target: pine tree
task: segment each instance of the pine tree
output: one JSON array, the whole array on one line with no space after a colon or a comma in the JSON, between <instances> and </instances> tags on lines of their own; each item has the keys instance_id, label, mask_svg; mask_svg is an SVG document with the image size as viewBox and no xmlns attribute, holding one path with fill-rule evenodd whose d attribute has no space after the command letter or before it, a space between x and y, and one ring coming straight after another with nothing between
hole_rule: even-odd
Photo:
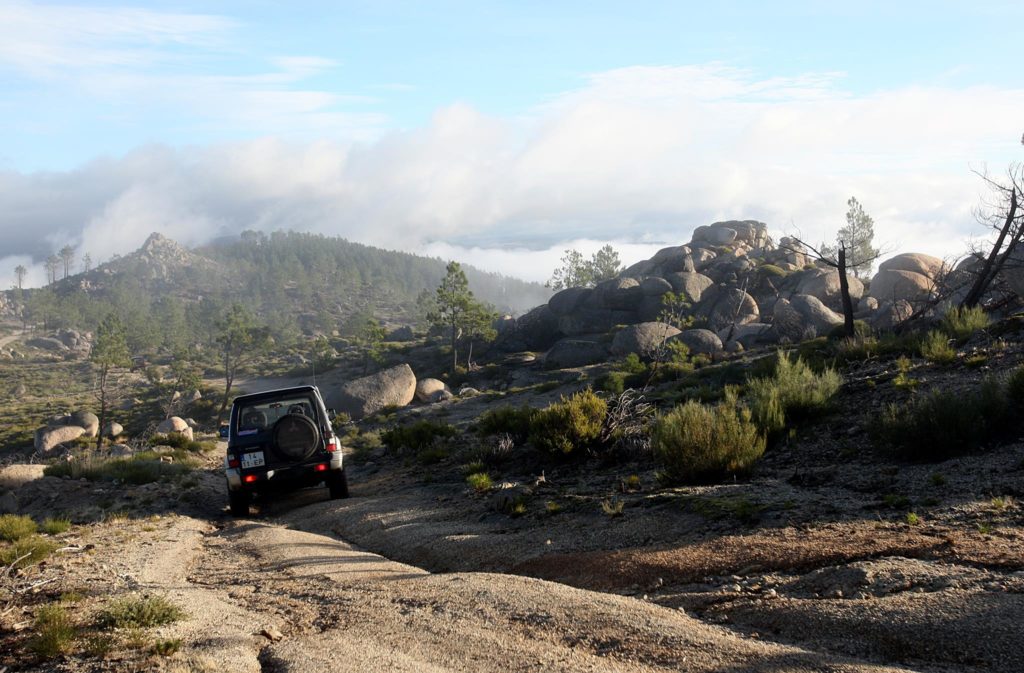
<instances>
[{"instance_id":1,"label":"pine tree","mask_svg":"<svg viewBox=\"0 0 1024 673\"><path fill-rule=\"evenodd\" d=\"M595 285L605 280L609 280L615 278L623 269L618 253L610 244L606 244L598 251L592 255L589 265L591 280Z\"/></svg>"},{"instance_id":2,"label":"pine tree","mask_svg":"<svg viewBox=\"0 0 1024 673\"><path fill-rule=\"evenodd\" d=\"M545 285L555 290L559 290L574 287L591 287L593 283L591 269L581 253L577 250L567 249L561 260L562 265L554 271L551 278Z\"/></svg>"},{"instance_id":3,"label":"pine tree","mask_svg":"<svg viewBox=\"0 0 1024 673\"><path fill-rule=\"evenodd\" d=\"M469 289L465 273L457 262L451 260L446 267L446 275L437 289L435 295L435 304L428 316L428 322L434 327L449 332L452 355L452 373L458 366L457 346L459 339L465 336L488 336L481 324L489 311L474 298L473 294Z\"/></svg>"},{"instance_id":4,"label":"pine tree","mask_svg":"<svg viewBox=\"0 0 1024 673\"><path fill-rule=\"evenodd\" d=\"M127 366L130 362L125 328L116 313L110 312L98 326L90 354L90 361L97 373L97 388L96 395L100 404L99 423L99 431L96 444L97 450L102 449L107 416L112 375L115 369Z\"/></svg>"},{"instance_id":5,"label":"pine tree","mask_svg":"<svg viewBox=\"0 0 1024 673\"><path fill-rule=\"evenodd\" d=\"M58 252L63 268L63 278L67 279L73 264L75 251L74 247L70 245L66 245Z\"/></svg>"},{"instance_id":6,"label":"pine tree","mask_svg":"<svg viewBox=\"0 0 1024 673\"><path fill-rule=\"evenodd\" d=\"M237 303L232 305L227 314L217 321L217 331L216 342L220 346L225 380L225 392L218 414L218 419L222 419L229 402L233 384L239 369L265 350L269 344L268 332L267 328L257 326L253 315L243 306Z\"/></svg>"},{"instance_id":7,"label":"pine tree","mask_svg":"<svg viewBox=\"0 0 1024 673\"><path fill-rule=\"evenodd\" d=\"M618 253L611 245L606 244L587 261L578 250L567 249L561 260L562 265L554 271L546 286L555 290L559 290L574 287L593 287L603 281L613 279L623 270Z\"/></svg>"},{"instance_id":8,"label":"pine tree","mask_svg":"<svg viewBox=\"0 0 1024 673\"><path fill-rule=\"evenodd\" d=\"M20 264L15 268L16 284L17 289L21 290L23 287L24 280L27 274L27 268Z\"/></svg>"},{"instance_id":9,"label":"pine tree","mask_svg":"<svg viewBox=\"0 0 1024 673\"><path fill-rule=\"evenodd\" d=\"M872 245L874 236L873 219L865 211L856 198L852 197L847 202L849 209L846 215L847 225L838 231L837 238L840 247L845 246L845 253L850 262L849 267L856 278L865 277L870 274L874 260L878 258L880 250Z\"/></svg>"},{"instance_id":10,"label":"pine tree","mask_svg":"<svg viewBox=\"0 0 1024 673\"><path fill-rule=\"evenodd\" d=\"M47 272L48 284L53 284L57 279L57 270L60 263L60 259L54 255L52 255L45 260L45 267Z\"/></svg>"}]
</instances>

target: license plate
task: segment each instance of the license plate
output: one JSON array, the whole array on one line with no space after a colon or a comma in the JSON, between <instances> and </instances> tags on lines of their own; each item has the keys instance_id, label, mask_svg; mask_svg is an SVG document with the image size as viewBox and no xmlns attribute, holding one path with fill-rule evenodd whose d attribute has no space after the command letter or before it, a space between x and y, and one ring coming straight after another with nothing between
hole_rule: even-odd
<instances>
[{"instance_id":1,"label":"license plate","mask_svg":"<svg viewBox=\"0 0 1024 673\"><path fill-rule=\"evenodd\" d=\"M242 454L241 459L241 465L243 469L251 468L265 465L264 454L261 450L257 452L254 452Z\"/></svg>"}]
</instances>

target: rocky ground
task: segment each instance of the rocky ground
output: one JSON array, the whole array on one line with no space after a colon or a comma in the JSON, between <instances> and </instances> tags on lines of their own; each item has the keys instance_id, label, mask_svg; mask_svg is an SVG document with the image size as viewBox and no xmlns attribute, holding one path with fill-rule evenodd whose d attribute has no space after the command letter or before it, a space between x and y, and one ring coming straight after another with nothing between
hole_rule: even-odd
<instances>
[{"instance_id":1,"label":"rocky ground","mask_svg":"<svg viewBox=\"0 0 1024 673\"><path fill-rule=\"evenodd\" d=\"M976 453L929 464L896 461L873 448L870 427L887 404L905 404L922 390L965 390L1022 364L1021 335L1004 340L985 333L964 344L953 364L939 365L916 357L897 367L895 356L867 358L844 366L845 383L831 413L797 423L792 433L774 442L748 478L704 486L663 486L651 455L640 450L560 462L522 445L489 469L496 483L483 493L466 485L466 449L491 441L471 429L484 410L507 404L540 406L600 379L609 363L546 371L539 359L525 356L474 372L471 390L439 402L382 411L363 421L347 459L353 498L332 502L321 488L258 502L251 520L229 518L219 465L223 445L203 456L195 470L140 486L43 476L43 466L15 462L0 471L0 505L36 519L67 513L73 527L51 536L58 548L43 565L5 575L0 613L0 670L25 671L613 670L1017 672L1024 657L1024 439L1011 436ZM456 425L460 432L430 461L364 441L378 429L423 418ZM96 619L118 597L165 596L186 612L177 622L146 629L101 629ZM44 657L33 650L37 619L45 605L63 605L77 634L66 652ZM764 352L727 355L693 373L694 381L709 386L756 367ZM668 405L683 383L672 380L648 393ZM287 381L248 379L244 386L275 387Z\"/></svg>"},{"instance_id":2,"label":"rocky ground","mask_svg":"<svg viewBox=\"0 0 1024 673\"><path fill-rule=\"evenodd\" d=\"M259 503L251 521L226 516L217 454L208 455L205 466L172 483L127 486L42 477L40 466L13 465L0 472L0 487L15 494L20 510L41 519L56 512L73 512L76 526L60 536L61 547L41 569L26 572L21 582L48 582L21 596L3 616L0 664L12 671L129 671L133 670L248 671L386 670L1017 671L1024 651L1019 626L1024 609L1024 443L1012 443L981 455L928 465L888 465L867 454L851 455L848 446L865 441L834 416L802 429L801 435L770 453L749 482L672 489L658 486L648 461L639 458L607 464L509 464L495 490L480 495L467 487L456 465L423 466L383 450L350 456L351 500L330 502L321 488ZM163 595L186 609L188 618L144 633L94 633L94 617L114 596ZM26 653L37 609L72 594L66 605L83 632L74 652L45 660ZM169 657L151 654L158 642L179 643ZM90 636L110 641L102 655L90 654ZM512 493L525 510L513 516L506 506ZM601 505L621 501L620 514Z\"/></svg>"}]
</instances>

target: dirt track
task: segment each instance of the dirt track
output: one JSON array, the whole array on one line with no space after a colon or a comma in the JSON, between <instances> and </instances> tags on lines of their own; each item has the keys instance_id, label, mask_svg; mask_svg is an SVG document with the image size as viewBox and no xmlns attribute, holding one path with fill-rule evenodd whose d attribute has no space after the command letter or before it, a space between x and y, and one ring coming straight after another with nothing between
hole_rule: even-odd
<instances>
[{"instance_id":1,"label":"dirt track","mask_svg":"<svg viewBox=\"0 0 1024 673\"><path fill-rule=\"evenodd\" d=\"M269 521L230 522L220 529L187 516L162 519L157 532L142 532L139 521L105 524L118 542L108 545L88 563L97 571L104 569L112 590L165 593L188 610L190 618L163 630L162 636L181 638L188 644L175 662L184 669L239 671L528 671L645 671L668 670L715 671L903 671L762 642L638 599L597 593L519 576L479 573L433 574L365 552L326 536L288 529ZM260 631L280 630L284 639L272 644Z\"/></svg>"},{"instance_id":2,"label":"dirt track","mask_svg":"<svg viewBox=\"0 0 1024 673\"><path fill-rule=\"evenodd\" d=\"M478 520L463 500L441 502L429 488L390 491L357 472L352 500L328 501L320 488L261 505L255 518L235 521L225 515L221 475L203 471L186 514L120 519L80 527L78 544L96 544L94 553L57 555L48 571L62 577L59 591L82 591L91 598L75 608L84 620L111 597L136 592L163 594L188 610L188 619L156 630L153 638L182 639L181 651L161 663L174 671L662 671L1016 671L1020 653L1019 622L1024 594L1018 536L1011 530L981 542L936 531L910 531L897 525L862 524L722 537L712 544L677 544L673 549L534 554L525 545L530 537L507 535ZM11 466L0 475L6 487L22 490L22 504L46 508L56 492L62 499L107 497L91 484L40 478L40 466ZM116 655L104 661L63 666L61 671L138 671L138 656ZM353 539L407 562L458 569L458 573L434 573L361 550L338 537ZM703 585L706 573L739 572L735 589ZM502 548L506 567L523 575L465 571L493 564ZM45 662L12 670L55 670ZM516 555L524 551L537 559L517 565ZM463 539L462 562L443 557L457 553ZM905 662L903 668L877 662Z\"/></svg>"}]
</instances>

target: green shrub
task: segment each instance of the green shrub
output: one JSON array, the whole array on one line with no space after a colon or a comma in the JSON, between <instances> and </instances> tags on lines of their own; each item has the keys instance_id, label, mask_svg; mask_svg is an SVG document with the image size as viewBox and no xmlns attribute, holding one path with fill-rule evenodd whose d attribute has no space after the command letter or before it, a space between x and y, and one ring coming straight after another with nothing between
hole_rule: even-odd
<instances>
[{"instance_id":1,"label":"green shrub","mask_svg":"<svg viewBox=\"0 0 1024 673\"><path fill-rule=\"evenodd\" d=\"M885 333L880 336L878 342L878 354L881 356L913 356L919 352L921 337L919 333L907 332L902 334Z\"/></svg>"},{"instance_id":2,"label":"green shrub","mask_svg":"<svg viewBox=\"0 0 1024 673\"><path fill-rule=\"evenodd\" d=\"M462 472L467 476L480 472L485 472L486 468L486 463L481 460L473 460L461 466Z\"/></svg>"},{"instance_id":3,"label":"green shrub","mask_svg":"<svg viewBox=\"0 0 1024 673\"><path fill-rule=\"evenodd\" d=\"M641 360L638 354L630 352L616 368L620 371L630 374L641 374L647 372L647 365L643 362Z\"/></svg>"},{"instance_id":4,"label":"green shrub","mask_svg":"<svg viewBox=\"0 0 1024 673\"><path fill-rule=\"evenodd\" d=\"M971 368L979 368L988 363L988 356L980 353L976 353L967 357L964 361L965 365Z\"/></svg>"},{"instance_id":5,"label":"green shrub","mask_svg":"<svg viewBox=\"0 0 1024 673\"><path fill-rule=\"evenodd\" d=\"M1019 366L1010 375L1007 380L1007 395L1011 402L1019 407L1024 404L1024 366Z\"/></svg>"},{"instance_id":6,"label":"green shrub","mask_svg":"<svg viewBox=\"0 0 1024 673\"><path fill-rule=\"evenodd\" d=\"M395 452L409 450L418 453L430 448L438 439L447 439L455 436L458 432L452 425L428 420L422 420L405 426L397 426L382 433L381 438L386 445Z\"/></svg>"},{"instance_id":7,"label":"green shrub","mask_svg":"<svg viewBox=\"0 0 1024 673\"><path fill-rule=\"evenodd\" d=\"M782 278L788 275L787 271L776 265L770 264L763 264L757 268L764 276Z\"/></svg>"},{"instance_id":8,"label":"green shrub","mask_svg":"<svg viewBox=\"0 0 1024 673\"><path fill-rule=\"evenodd\" d=\"M439 463L449 457L450 453L446 448L439 446L430 446L419 451L416 456L417 460L424 465L430 465Z\"/></svg>"},{"instance_id":9,"label":"green shrub","mask_svg":"<svg viewBox=\"0 0 1024 673\"><path fill-rule=\"evenodd\" d=\"M102 628L145 628L172 623L181 619L185 616L185 612L179 607L163 596L155 595L153 596L129 596L113 600L97 617L97 623Z\"/></svg>"},{"instance_id":10,"label":"green shrub","mask_svg":"<svg viewBox=\"0 0 1024 673\"><path fill-rule=\"evenodd\" d=\"M949 310L942 320L942 330L950 337L961 343L966 341L977 331L987 328L990 323L989 315L980 307L961 308L957 307Z\"/></svg>"},{"instance_id":11,"label":"green shrub","mask_svg":"<svg viewBox=\"0 0 1024 673\"><path fill-rule=\"evenodd\" d=\"M563 396L560 402L554 403L536 414L531 421L529 439L537 448L553 454L568 455L581 452L591 447L600 436L603 424L607 414L607 403L588 389L567 397Z\"/></svg>"},{"instance_id":12,"label":"green shrub","mask_svg":"<svg viewBox=\"0 0 1024 673\"><path fill-rule=\"evenodd\" d=\"M752 379L747 385L747 399L754 418L760 427L767 433L774 433L782 430L787 422L811 416L827 409L833 397L842 385L842 378L835 370L827 368L818 375L800 357L793 362L780 350L776 360L774 374L770 377Z\"/></svg>"},{"instance_id":13,"label":"green shrub","mask_svg":"<svg viewBox=\"0 0 1024 673\"><path fill-rule=\"evenodd\" d=\"M214 450L216 446L214 442L202 442L188 439L186 436L180 433L171 433L166 435L160 434L155 434L150 437L149 442L150 446L169 446L173 448L195 453L201 453Z\"/></svg>"},{"instance_id":14,"label":"green shrub","mask_svg":"<svg viewBox=\"0 0 1024 673\"><path fill-rule=\"evenodd\" d=\"M931 362L939 364L948 364L956 359L956 349L950 344L949 339L944 332L933 330L928 333L922 340L919 347L920 353L924 358Z\"/></svg>"},{"instance_id":15,"label":"green shrub","mask_svg":"<svg viewBox=\"0 0 1024 673\"><path fill-rule=\"evenodd\" d=\"M854 320L854 338L863 338L872 336L873 331L866 321L860 320ZM829 334L829 339L839 339L848 338L845 329L845 324L840 324L833 328Z\"/></svg>"},{"instance_id":16,"label":"green shrub","mask_svg":"<svg viewBox=\"0 0 1024 673\"><path fill-rule=\"evenodd\" d=\"M70 651L76 634L76 629L63 606L55 604L41 606L36 613L34 621L34 635L29 642L29 648L37 654L45 658L51 658Z\"/></svg>"},{"instance_id":17,"label":"green shrub","mask_svg":"<svg viewBox=\"0 0 1024 673\"><path fill-rule=\"evenodd\" d=\"M481 493L488 491L493 487L493 482L491 478L487 473L481 472L477 472L468 475L466 479L468 485L472 487L476 492Z\"/></svg>"},{"instance_id":18,"label":"green shrub","mask_svg":"<svg viewBox=\"0 0 1024 673\"><path fill-rule=\"evenodd\" d=\"M750 411L737 403L735 392L729 389L724 400L712 407L691 400L658 418L652 430L652 445L657 459L662 466L661 479L667 483L687 483L712 481L726 476L745 473L764 453L766 442L763 434L752 420Z\"/></svg>"},{"instance_id":19,"label":"green shrub","mask_svg":"<svg viewBox=\"0 0 1024 673\"><path fill-rule=\"evenodd\" d=\"M749 395L749 402L752 413L752 418L759 428L769 435L781 432L786 426L786 416L779 388L769 383L764 383L751 388ZM766 379L759 379L755 381L770 381Z\"/></svg>"},{"instance_id":20,"label":"green shrub","mask_svg":"<svg viewBox=\"0 0 1024 673\"><path fill-rule=\"evenodd\" d=\"M35 522L31 517L24 515L5 514L0 517L0 540L11 541L15 541L34 534L37 532L37 526Z\"/></svg>"},{"instance_id":21,"label":"green shrub","mask_svg":"<svg viewBox=\"0 0 1024 673\"><path fill-rule=\"evenodd\" d=\"M511 436L516 443L524 443L529 435L531 422L538 412L538 410L528 405L517 407L507 405L488 410L477 419L477 431L482 435L494 435L507 434Z\"/></svg>"},{"instance_id":22,"label":"green shrub","mask_svg":"<svg viewBox=\"0 0 1024 673\"><path fill-rule=\"evenodd\" d=\"M144 452L130 458L88 458L57 463L47 466L44 470L45 475L58 477L83 478L90 481L116 481L136 485L172 480L192 471L193 465L182 461L170 462L162 462L157 454L150 452Z\"/></svg>"},{"instance_id":23,"label":"green shrub","mask_svg":"<svg viewBox=\"0 0 1024 673\"><path fill-rule=\"evenodd\" d=\"M698 354L691 357L691 362L694 368L698 368L705 367L711 364L712 360L710 356L706 354Z\"/></svg>"},{"instance_id":24,"label":"green shrub","mask_svg":"<svg viewBox=\"0 0 1024 673\"><path fill-rule=\"evenodd\" d=\"M994 379L987 379L978 389L971 391L956 391L936 390L912 400L904 405L889 405L872 428L872 438L898 458L917 461L937 461L977 451L990 442L1010 433L1019 423L1007 394L1007 386Z\"/></svg>"},{"instance_id":25,"label":"green shrub","mask_svg":"<svg viewBox=\"0 0 1024 673\"><path fill-rule=\"evenodd\" d=\"M49 518L45 519L41 527L41 531L49 535L57 535L65 532L69 530L71 526L71 520L62 516L57 518Z\"/></svg>"},{"instance_id":26,"label":"green shrub","mask_svg":"<svg viewBox=\"0 0 1024 673\"><path fill-rule=\"evenodd\" d=\"M877 355L879 350L879 343L878 339L872 336L855 336L841 338L834 345L835 354L840 360L845 361L865 360Z\"/></svg>"},{"instance_id":27,"label":"green shrub","mask_svg":"<svg viewBox=\"0 0 1024 673\"><path fill-rule=\"evenodd\" d=\"M35 535L29 535L18 539L7 545L0 547L0 566L4 567L13 565L18 568L25 568L45 560L58 546L54 541Z\"/></svg>"},{"instance_id":28,"label":"green shrub","mask_svg":"<svg viewBox=\"0 0 1024 673\"><path fill-rule=\"evenodd\" d=\"M603 391L613 395L621 394L626 388L626 380L632 376L626 372L618 371L611 371L599 380L599 385Z\"/></svg>"},{"instance_id":29,"label":"green shrub","mask_svg":"<svg viewBox=\"0 0 1024 673\"><path fill-rule=\"evenodd\" d=\"M182 643L181 639L166 639L162 640L159 640L154 643L152 649L153 654L158 656L169 657L179 651Z\"/></svg>"}]
</instances>

